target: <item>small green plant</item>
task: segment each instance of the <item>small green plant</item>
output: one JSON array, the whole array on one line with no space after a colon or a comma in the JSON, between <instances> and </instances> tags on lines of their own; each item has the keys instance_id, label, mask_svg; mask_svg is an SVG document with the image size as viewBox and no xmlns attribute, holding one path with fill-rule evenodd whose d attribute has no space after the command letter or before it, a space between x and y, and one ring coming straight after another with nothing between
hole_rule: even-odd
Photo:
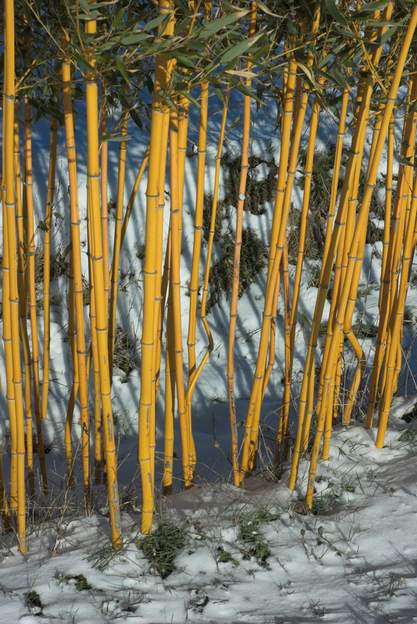
<instances>
[{"instance_id":1,"label":"small green plant","mask_svg":"<svg viewBox=\"0 0 417 624\"><path fill-rule=\"evenodd\" d=\"M231 563L235 566L239 565L238 561L232 556L230 552L226 551L222 546L217 547L216 555L216 559L218 563Z\"/></svg>"},{"instance_id":2,"label":"small green plant","mask_svg":"<svg viewBox=\"0 0 417 624\"><path fill-rule=\"evenodd\" d=\"M75 585L75 589L80 592L83 591L87 591L91 589L92 589L92 587L89 583L84 575L80 574L69 577L74 581Z\"/></svg>"},{"instance_id":3,"label":"small green plant","mask_svg":"<svg viewBox=\"0 0 417 624\"><path fill-rule=\"evenodd\" d=\"M278 516L265 509L259 509L254 511L245 513L239 518L238 529L238 540L242 543L243 549L243 559L249 559L253 556L261 567L268 567L267 559L271 556L271 550L261 529L261 524L275 520Z\"/></svg>"},{"instance_id":4,"label":"small green plant","mask_svg":"<svg viewBox=\"0 0 417 624\"><path fill-rule=\"evenodd\" d=\"M343 491L347 493L355 493L356 489L355 485L349 480L342 480L341 486Z\"/></svg>"},{"instance_id":5,"label":"small green plant","mask_svg":"<svg viewBox=\"0 0 417 624\"><path fill-rule=\"evenodd\" d=\"M34 589L24 595L26 608L34 615L41 615L44 607L39 594Z\"/></svg>"},{"instance_id":6,"label":"small green plant","mask_svg":"<svg viewBox=\"0 0 417 624\"><path fill-rule=\"evenodd\" d=\"M377 284L373 282L370 282L365 285L359 287L357 292L359 297L366 299L372 292L378 288Z\"/></svg>"},{"instance_id":7,"label":"small green plant","mask_svg":"<svg viewBox=\"0 0 417 624\"><path fill-rule=\"evenodd\" d=\"M339 481L328 480L328 477L323 475L318 475L315 482L324 484L321 490L314 495L312 508L311 511L314 515L329 515L336 511L336 510L346 498L345 494L354 494L356 491L356 487L351 475L346 473ZM345 452L341 453L346 456Z\"/></svg>"},{"instance_id":8,"label":"small green plant","mask_svg":"<svg viewBox=\"0 0 417 624\"><path fill-rule=\"evenodd\" d=\"M396 595L398 591L402 589L406 585L406 581L404 577L398 575L392 572L390 572L388 576L387 580L385 584L386 593L390 598Z\"/></svg>"},{"instance_id":9,"label":"small green plant","mask_svg":"<svg viewBox=\"0 0 417 624\"><path fill-rule=\"evenodd\" d=\"M92 589L92 587L83 574L73 575L67 575L59 572L55 572L55 578L59 584L73 584L76 590L80 592L83 591L87 591Z\"/></svg>"},{"instance_id":10,"label":"small green plant","mask_svg":"<svg viewBox=\"0 0 417 624\"><path fill-rule=\"evenodd\" d=\"M175 569L175 559L178 554L184 547L186 543L186 529L167 522L160 524L156 530L142 538L139 542L139 546L150 565L151 570L157 573L164 579L168 577Z\"/></svg>"},{"instance_id":11,"label":"small green plant","mask_svg":"<svg viewBox=\"0 0 417 624\"><path fill-rule=\"evenodd\" d=\"M120 553L120 551L115 551L112 545L106 544L88 556L87 559L92 565L92 566L100 571L104 571L107 567Z\"/></svg>"}]
</instances>

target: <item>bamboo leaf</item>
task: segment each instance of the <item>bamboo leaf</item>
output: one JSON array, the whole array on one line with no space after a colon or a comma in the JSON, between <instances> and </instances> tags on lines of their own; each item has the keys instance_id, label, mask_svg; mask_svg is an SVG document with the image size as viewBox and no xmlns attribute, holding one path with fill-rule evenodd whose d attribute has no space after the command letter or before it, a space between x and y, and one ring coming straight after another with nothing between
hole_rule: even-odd
<instances>
[{"instance_id":1,"label":"bamboo leaf","mask_svg":"<svg viewBox=\"0 0 417 624\"><path fill-rule=\"evenodd\" d=\"M235 84L235 88L242 93L247 96L259 103L262 103L262 100L259 98L257 96L251 89L244 84L240 82Z\"/></svg>"},{"instance_id":2,"label":"bamboo leaf","mask_svg":"<svg viewBox=\"0 0 417 624\"><path fill-rule=\"evenodd\" d=\"M153 36L148 33L143 31L138 31L140 32L132 32L122 37L121 42L122 44L127 46L132 45L136 45L141 42L152 37Z\"/></svg>"},{"instance_id":3,"label":"bamboo leaf","mask_svg":"<svg viewBox=\"0 0 417 624\"><path fill-rule=\"evenodd\" d=\"M303 72L306 76L309 82L313 85L315 85L314 77L312 71L306 66L302 63L298 62L297 65Z\"/></svg>"},{"instance_id":4,"label":"bamboo leaf","mask_svg":"<svg viewBox=\"0 0 417 624\"><path fill-rule=\"evenodd\" d=\"M228 64L236 58L244 54L251 48L254 43L263 35L260 32L259 34L251 38L241 41L230 48L221 56L220 61L221 63Z\"/></svg>"},{"instance_id":5,"label":"bamboo leaf","mask_svg":"<svg viewBox=\"0 0 417 624\"><path fill-rule=\"evenodd\" d=\"M247 79L251 79L256 78L256 74L254 72L246 70L235 70L229 69L231 70L226 70L225 73L230 75L239 77Z\"/></svg>"},{"instance_id":6,"label":"bamboo leaf","mask_svg":"<svg viewBox=\"0 0 417 624\"><path fill-rule=\"evenodd\" d=\"M144 31L149 31L154 29L160 26L166 17L166 16L162 14L157 17L153 19L146 23L144 27Z\"/></svg>"},{"instance_id":7,"label":"bamboo leaf","mask_svg":"<svg viewBox=\"0 0 417 624\"><path fill-rule=\"evenodd\" d=\"M128 135L123 136L121 135L113 135L110 133L103 135L103 141L114 142L125 142L130 140L130 136Z\"/></svg>"},{"instance_id":8,"label":"bamboo leaf","mask_svg":"<svg viewBox=\"0 0 417 624\"><path fill-rule=\"evenodd\" d=\"M126 67L121 57L117 56L119 57L116 57L116 66L119 71L127 83L131 83L127 72Z\"/></svg>"},{"instance_id":9,"label":"bamboo leaf","mask_svg":"<svg viewBox=\"0 0 417 624\"><path fill-rule=\"evenodd\" d=\"M360 10L351 14L353 18L358 18L365 17L377 11L385 8L389 0L378 0L365 5L360 9Z\"/></svg>"},{"instance_id":10,"label":"bamboo leaf","mask_svg":"<svg viewBox=\"0 0 417 624\"><path fill-rule=\"evenodd\" d=\"M347 27L348 23L348 22L344 15L340 12L334 0L325 0L325 6L327 11L336 21L337 22Z\"/></svg>"},{"instance_id":11,"label":"bamboo leaf","mask_svg":"<svg viewBox=\"0 0 417 624\"><path fill-rule=\"evenodd\" d=\"M279 18L280 16L274 13L267 7L265 3L260 0L258 0L257 3L257 9L259 9L263 12L272 17Z\"/></svg>"},{"instance_id":12,"label":"bamboo leaf","mask_svg":"<svg viewBox=\"0 0 417 624\"><path fill-rule=\"evenodd\" d=\"M121 27L123 23L123 19L125 11L125 10L126 9L122 8L117 11L112 20L112 28L113 30L117 30Z\"/></svg>"},{"instance_id":13,"label":"bamboo leaf","mask_svg":"<svg viewBox=\"0 0 417 624\"><path fill-rule=\"evenodd\" d=\"M191 69L194 69L196 65L196 60L197 60L195 56L191 56L176 52L175 57L180 65L182 65Z\"/></svg>"},{"instance_id":14,"label":"bamboo leaf","mask_svg":"<svg viewBox=\"0 0 417 624\"><path fill-rule=\"evenodd\" d=\"M248 14L249 10L241 10L235 12L231 14L228 14L218 19L211 21L207 22L202 30L199 35L199 39L206 39L226 27L229 26Z\"/></svg>"}]
</instances>

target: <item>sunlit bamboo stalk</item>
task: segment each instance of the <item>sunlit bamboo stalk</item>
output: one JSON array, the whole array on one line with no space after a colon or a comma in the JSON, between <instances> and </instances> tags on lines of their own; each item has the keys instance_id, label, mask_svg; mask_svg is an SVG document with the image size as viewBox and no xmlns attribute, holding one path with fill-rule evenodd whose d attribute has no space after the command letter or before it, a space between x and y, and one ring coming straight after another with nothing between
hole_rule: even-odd
<instances>
[{"instance_id":1,"label":"sunlit bamboo stalk","mask_svg":"<svg viewBox=\"0 0 417 624\"><path fill-rule=\"evenodd\" d=\"M11 426L15 426L17 487L17 534L21 553L26 553L26 511L25 488L25 454L24 421L20 353L19 326L19 302L17 281L15 205L15 185L13 155L14 131L15 83L15 27L14 0L5 0L4 5L4 96L3 118L4 166L4 206L5 204L3 227L5 229L3 254L6 255L5 249L7 245L7 264L2 265L8 271L6 292L8 296L8 302L3 306L4 324L8 323L9 327L4 333L6 342L11 339L11 348L7 347L9 352L6 356L6 365L9 371L8 378L8 400L15 405L10 405L9 417ZM10 307L8 311L4 311L6 307Z\"/></svg>"},{"instance_id":2,"label":"sunlit bamboo stalk","mask_svg":"<svg viewBox=\"0 0 417 624\"><path fill-rule=\"evenodd\" d=\"M55 181L57 146L57 134L58 124L55 118L51 121L50 158L48 176L48 183L45 218L44 222L45 232L43 244L43 258L44 262L43 285L43 319L44 327L43 350L42 385L41 416L43 421L46 418L47 412L49 389L50 339L50 285L51 261L52 210L55 190Z\"/></svg>"},{"instance_id":3,"label":"sunlit bamboo stalk","mask_svg":"<svg viewBox=\"0 0 417 624\"><path fill-rule=\"evenodd\" d=\"M81 260L81 248L80 217L78 203L77 161L75 138L75 129L72 96L71 66L68 57L62 65L63 97L65 140L67 155L69 190L71 234L71 269L73 277L73 296L75 308L76 323L77 356L78 364L81 434L81 451L82 459L84 492L88 493L90 481L89 454L89 427L87 358L84 319L83 290ZM67 444L71 441L70 433ZM67 465L70 470L72 464Z\"/></svg>"},{"instance_id":4,"label":"sunlit bamboo stalk","mask_svg":"<svg viewBox=\"0 0 417 624\"><path fill-rule=\"evenodd\" d=\"M91 236L90 256L92 264L97 325L97 336L100 379L100 394L102 405L102 415L107 476L107 487L113 548L120 548L122 543L118 487L117 482L117 462L112 408L108 348L107 306L105 304L105 282L103 260L103 244L100 202L98 101L98 87L94 72L87 74L86 85L87 141L87 208L90 216ZM96 20L87 20L86 31L89 35L95 35L97 30ZM95 62L94 53L90 51L90 63L94 69Z\"/></svg>"}]
</instances>

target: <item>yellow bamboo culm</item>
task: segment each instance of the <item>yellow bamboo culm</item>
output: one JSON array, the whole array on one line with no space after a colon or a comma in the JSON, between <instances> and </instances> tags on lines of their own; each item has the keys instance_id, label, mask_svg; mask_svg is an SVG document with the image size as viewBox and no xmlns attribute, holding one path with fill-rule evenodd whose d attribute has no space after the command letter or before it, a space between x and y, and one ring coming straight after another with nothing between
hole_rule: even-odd
<instances>
[{"instance_id":1,"label":"yellow bamboo culm","mask_svg":"<svg viewBox=\"0 0 417 624\"><path fill-rule=\"evenodd\" d=\"M142 491L142 516L141 529L143 533L149 533L152 527L154 507L154 487L153 474L154 470L151 452L151 438L156 407L155 384L154 374L155 370L156 328L155 319L157 312L155 299L158 295L157 290L157 267L158 248L162 246L162 240L156 240L155 233L157 228L160 197L161 174L160 165L161 153L166 153L168 135L164 133L165 112L160 91L169 79L166 60L158 56L152 107L151 128L147 190L144 277L144 300L141 347L141 381L139 411L139 432L138 455L141 473ZM162 14L172 14L173 4L168 0L160 0L159 5ZM166 34L173 34L173 18L168 21Z\"/></svg>"},{"instance_id":2,"label":"yellow bamboo culm","mask_svg":"<svg viewBox=\"0 0 417 624\"><path fill-rule=\"evenodd\" d=\"M17 468L17 434L16 411L15 390L13 380L13 361L9 296L10 268L8 246L7 211L5 185L6 184L5 165L6 145L9 150L11 148L4 139L2 145L2 166L3 170L2 179L2 204L3 238L2 284L3 341L4 345L6 376L6 397L8 408L10 435L10 508L13 515L17 513L18 499ZM4 114L3 119L3 136L6 140L6 117ZM31 444L30 445L30 451L32 454L30 467L33 473L33 456ZM31 436L31 420L30 422L29 431ZM30 483L32 490L34 486ZM3 105L3 110L6 110Z\"/></svg>"},{"instance_id":3,"label":"yellow bamboo culm","mask_svg":"<svg viewBox=\"0 0 417 624\"><path fill-rule=\"evenodd\" d=\"M286 452L288 441L289 414L291 397L291 379L294 356L295 336L302 272L305 250L308 219L308 213L310 202L316 140L317 136L321 106L317 97L314 102L312 111L304 172L304 181L303 200L300 218L297 260L288 325L288 330L285 334L289 333L288 339L289 359L288 364L285 368L284 381L284 391L279 430L276 454L278 459L281 445L284 442L284 452ZM341 118L344 122L346 114L347 98L342 104ZM338 179L338 167L336 162L334 179ZM340 165L340 147L336 152L339 156L339 167ZM323 86L323 79L319 84ZM336 201L336 195L333 200ZM329 211L331 214L331 205ZM341 142L339 139L339 147Z\"/></svg>"},{"instance_id":4,"label":"yellow bamboo culm","mask_svg":"<svg viewBox=\"0 0 417 624\"><path fill-rule=\"evenodd\" d=\"M10 411L9 412L10 423L15 429L15 446L17 458L15 464L17 488L17 531L20 552L27 553L26 540L25 462L24 418L20 355L19 324L19 301L17 279L15 205L15 185L13 152L14 142L15 82L15 31L14 0L5 0L4 5L4 94L3 123L4 161L4 212L5 220L3 224L5 234L4 239L3 254L7 246L7 265L2 265L9 272L6 279L8 300L3 308L4 321L9 327L4 331L5 341L11 340L11 349L7 345L6 366L9 370L7 383L8 388L7 393ZM13 390L8 387L13 386ZM9 308L6 312L5 307Z\"/></svg>"},{"instance_id":5,"label":"yellow bamboo culm","mask_svg":"<svg viewBox=\"0 0 417 624\"><path fill-rule=\"evenodd\" d=\"M10 500L7 491L7 487L4 475L3 464L3 457L4 449L0 447L0 506L3 522L3 527L6 532L11 528L11 509ZM5 212L4 165L5 160L4 141L2 143L2 166L0 184L0 199L2 206L3 223L5 223L4 218ZM4 289L5 275L3 271L5 264L3 260L1 268L3 275L2 285L3 287L3 312L5 309L5 304L7 300L8 294L7 292L5 297ZM10 406L8 402L9 419L10 421ZM7 367L6 369L6 385L7 383ZM4 108L4 94L3 96L3 110ZM6 252L6 248L3 254L3 259ZM13 454L11 451L11 459L13 458ZM4 328L3 330L3 339L4 337ZM14 440L11 436L11 442ZM6 387L6 394L7 392L7 385Z\"/></svg>"},{"instance_id":6,"label":"yellow bamboo culm","mask_svg":"<svg viewBox=\"0 0 417 624\"><path fill-rule=\"evenodd\" d=\"M108 110L107 91L106 83L103 80L102 87L102 93L101 120L100 129L101 135L100 158L100 196L101 204L102 226L103 248L103 258L105 278L106 302L108 305L110 298L110 271L109 248L108 219L108 154L109 150L108 146L107 133Z\"/></svg>"},{"instance_id":7,"label":"yellow bamboo culm","mask_svg":"<svg viewBox=\"0 0 417 624\"><path fill-rule=\"evenodd\" d=\"M360 276L361 268L359 261L355 267L352 283L350 287L350 295L346 310L343 330L345 338L350 342L357 359L357 365L344 408L343 423L347 425L350 421L351 415L364 368L366 363L363 351L352 330L352 322ZM342 272L342 283L347 275L348 251L355 235L355 214L357 205L360 179L360 159L356 165L353 188L350 193L348 218L343 249ZM330 448L331 426L333 415L333 405L328 404L323 450L323 459L328 459ZM383 108L381 105L374 127L369 159L371 163L375 155L383 118ZM372 77L367 77L363 85L364 98L371 97ZM372 61L376 67L379 62L383 46L378 45L374 53ZM391 17L393 6L391 2L387 7L384 16L388 21ZM379 34L375 31L370 34L370 41L377 43ZM364 240L361 244L365 245L366 228L359 235ZM343 337L340 335L340 352L343 352ZM373 17L381 20L381 14L378 10ZM339 396L334 396L333 401L337 401ZM338 370L337 366L333 369ZM340 387L336 384L335 388Z\"/></svg>"},{"instance_id":8,"label":"yellow bamboo culm","mask_svg":"<svg viewBox=\"0 0 417 624\"><path fill-rule=\"evenodd\" d=\"M165 377L165 401L164 424L164 469L162 481L163 490L165 494L169 494L172 490L173 480L174 447L174 430L175 408L175 357L173 339L174 334L173 329L173 320L172 297L169 292L168 299L166 342Z\"/></svg>"},{"instance_id":9,"label":"yellow bamboo culm","mask_svg":"<svg viewBox=\"0 0 417 624\"><path fill-rule=\"evenodd\" d=\"M48 491L42 425L41 399L39 365L39 344L37 318L35 266L36 262L35 227L33 191L32 151L31 106L26 95L24 101L24 176L25 180L24 189L24 215L25 237L26 273L25 283L28 292L30 323L31 347L30 359L32 376L33 398L38 450L43 488L45 496Z\"/></svg>"},{"instance_id":10,"label":"yellow bamboo culm","mask_svg":"<svg viewBox=\"0 0 417 624\"><path fill-rule=\"evenodd\" d=\"M324 415L319 423L316 438L323 433L321 427L324 427L324 439L322 455L323 459L328 459L329 455L334 406L338 404L336 393L339 386L338 378L343 341L342 333L337 337L334 330L337 315L340 314L340 299L343 288L349 283L349 288L352 293L345 313L344 330L346 338L351 342L359 363L349 395L344 417L345 422L349 420L354 394L357 389L363 364L363 353L351 330L351 320L352 302L356 300L352 290L356 285L356 280L346 282L349 248L353 240L354 224L357 200L360 167L364 146L364 134L368 116L369 105L371 96L371 84L367 78L366 88L360 89L358 97L358 132L352 143L354 147L347 178L348 184L344 186L342 192L341 207L345 212L339 229L341 237L338 248L336 260L333 293L321 373L317 412ZM312 412L310 412L304 430L304 445L308 439ZM378 140L380 127L375 129L374 140ZM316 444L313 448L313 453L318 453ZM335 349L332 356L331 348ZM334 358L331 366L332 357Z\"/></svg>"},{"instance_id":11,"label":"yellow bamboo culm","mask_svg":"<svg viewBox=\"0 0 417 624\"><path fill-rule=\"evenodd\" d=\"M84 492L88 494L90 485L89 450L89 427L87 359L84 320L83 287L81 262L80 219L78 203L77 163L72 96L71 65L68 58L62 64L63 97L64 115L65 139L67 154L69 189L71 233L71 270L73 278L73 298L75 307L76 327L76 344L79 385L81 436L81 446ZM72 472L71 430L66 429L66 446L68 470Z\"/></svg>"},{"instance_id":12,"label":"yellow bamboo culm","mask_svg":"<svg viewBox=\"0 0 417 624\"><path fill-rule=\"evenodd\" d=\"M89 305L90 327L90 366L92 366L93 372L94 402L94 438L95 460L95 481L98 485L105 477L104 473L105 467L103 460L103 433L102 408L100 384L99 355L97 333L97 324L93 267L91 258L89 257L88 267L89 283ZM87 222L88 238L89 244L91 247L91 218L88 216Z\"/></svg>"},{"instance_id":13,"label":"yellow bamboo culm","mask_svg":"<svg viewBox=\"0 0 417 624\"><path fill-rule=\"evenodd\" d=\"M80 387L79 368L77 354L76 336L77 332L74 315L75 306L74 305L74 283L72 267L71 265L69 280L69 287L67 297L68 321L68 341L70 346L72 358L73 374L70 396L67 406L65 425L65 443L67 467L67 482L70 487L74 487L75 483L74 476L74 459L72 449L72 433L74 409ZM87 499L88 491L84 485L84 493L87 505L88 497ZM83 478L85 474L84 460L83 462ZM82 459L84 459L82 451Z\"/></svg>"},{"instance_id":14,"label":"yellow bamboo culm","mask_svg":"<svg viewBox=\"0 0 417 624\"><path fill-rule=\"evenodd\" d=\"M170 138L170 175L171 197L170 240L171 261L170 259L168 316L167 329L167 346L170 374L174 371L177 406L182 452L182 465L184 478L187 474L189 453L189 432L187 426L187 417L184 372L181 301L181 270L182 220L186 143L188 127L188 104L186 98L179 98L178 110L171 111ZM167 492L172 488L173 470L173 451L174 435L173 424L168 410L165 428L166 433L164 455L165 468L164 473L164 487ZM172 400L175 393L172 388ZM172 387L174 381L170 381Z\"/></svg>"},{"instance_id":15,"label":"yellow bamboo culm","mask_svg":"<svg viewBox=\"0 0 417 624\"><path fill-rule=\"evenodd\" d=\"M251 95L244 95L244 102L242 140L240 174L237 205L236 210L235 237L232 286L230 304L227 368L227 387L229 406L229 414L231 437L231 450L233 479L234 485L240 486L241 478L238 462L238 444L237 419L234 386L234 368L235 364L234 355L238 308L240 277L240 265L243 228L243 220L249 163L251 112ZM256 17L257 5L255 1L251 2L250 21L248 36L253 37L256 31ZM251 74L253 64L249 58L247 65L247 72ZM249 77L245 82L246 89L250 90L252 82Z\"/></svg>"},{"instance_id":16,"label":"yellow bamboo culm","mask_svg":"<svg viewBox=\"0 0 417 624\"><path fill-rule=\"evenodd\" d=\"M19 115L19 108L18 101L16 101L15 108L15 130L14 134L15 138L14 147L14 171L16 183L16 219L18 254L18 277L20 320L20 329L23 351L25 375L24 390L24 401L26 428L26 447L29 494L32 498L35 494L35 483L33 443L33 421L31 388L32 382L32 364L30 354L30 345L27 327L26 292L25 269L25 247L24 224L22 189L20 158Z\"/></svg>"},{"instance_id":17,"label":"yellow bamboo culm","mask_svg":"<svg viewBox=\"0 0 417 624\"><path fill-rule=\"evenodd\" d=\"M191 271L189 291L190 297L190 305L187 344L188 350L188 362L189 376L186 399L188 442L188 450L189 454L186 474L184 476L186 488L190 486L192 482L195 462L195 450L192 432L192 398L195 385L197 368L196 351L197 316L199 285L199 273L201 258L201 253L203 218L207 139L208 105L209 86L208 82L204 82L201 87L198 151L197 159L197 185L194 221L194 234Z\"/></svg>"},{"instance_id":18,"label":"yellow bamboo culm","mask_svg":"<svg viewBox=\"0 0 417 624\"><path fill-rule=\"evenodd\" d=\"M89 213L91 229L90 236L91 243L90 254L93 276L95 309L100 382L100 395L102 406L102 415L107 477L107 487L113 547L117 549L122 546L119 500L117 480L117 462L111 396L110 373L109 369L108 346L107 307L105 301L105 280L104 271L102 225L100 203L99 146L98 107L98 87L93 71L86 76L87 147L87 209ZM90 35L95 35L97 30L96 20L88 20L86 24L86 32ZM93 51L90 57L90 62L93 68L95 61Z\"/></svg>"},{"instance_id":19,"label":"yellow bamboo culm","mask_svg":"<svg viewBox=\"0 0 417 624\"><path fill-rule=\"evenodd\" d=\"M150 451L152 478L154 483L155 470L156 428L156 416L157 397L160 381L160 372L162 348L163 321L168 282L168 273L170 265L170 240L168 236L165 255L165 259L163 263L163 244L157 245L155 287L155 308L154 325L155 347L153 353L153 374L152 378L153 392L155 398L150 420ZM162 136L160 159L159 196L155 235L157 241L163 241L165 198L165 185L170 116L169 107L163 102L163 113ZM170 74L172 63L168 63L166 71Z\"/></svg>"},{"instance_id":20,"label":"yellow bamboo culm","mask_svg":"<svg viewBox=\"0 0 417 624\"><path fill-rule=\"evenodd\" d=\"M42 379L42 387L41 416L42 420L46 420L49 391L50 335L50 284L51 262L52 210L54 200L57 145L57 134L58 124L56 118L51 121L50 158L48 176L48 184L46 204L46 210L44 223L45 231L43 246L44 271L43 278L43 313L44 327Z\"/></svg>"},{"instance_id":21,"label":"yellow bamboo culm","mask_svg":"<svg viewBox=\"0 0 417 624\"><path fill-rule=\"evenodd\" d=\"M127 142L127 138L129 114L128 111L123 111L120 127L120 133L121 139L119 153L117 190L114 240L113 245L113 255L111 273L111 285L109 309L109 355L110 377L112 380L113 358L114 346L116 333L118 289L120 278L119 274L120 270L120 258L122 238L124 197L126 170ZM106 275L106 267L103 267Z\"/></svg>"}]
</instances>

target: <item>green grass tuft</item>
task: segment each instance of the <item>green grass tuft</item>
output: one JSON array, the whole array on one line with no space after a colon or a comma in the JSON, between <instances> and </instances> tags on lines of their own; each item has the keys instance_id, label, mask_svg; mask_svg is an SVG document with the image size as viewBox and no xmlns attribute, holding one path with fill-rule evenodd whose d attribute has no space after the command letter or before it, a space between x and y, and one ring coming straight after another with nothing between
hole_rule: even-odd
<instances>
[{"instance_id":1,"label":"green grass tuft","mask_svg":"<svg viewBox=\"0 0 417 624\"><path fill-rule=\"evenodd\" d=\"M155 531L140 540L139 545L152 570L160 575L162 579L167 578L175 569L175 559L178 554L184 547L186 543L186 532L184 528L176 526L170 523L161 523Z\"/></svg>"},{"instance_id":2,"label":"green grass tuft","mask_svg":"<svg viewBox=\"0 0 417 624\"><path fill-rule=\"evenodd\" d=\"M277 515L272 513L265 509L259 509L254 511L245 513L239 518L238 529L238 540L242 543L243 549L243 559L255 558L259 565L263 567L268 567L267 561L271 554L270 548L261 528L261 524L272 521L277 519Z\"/></svg>"}]
</instances>

